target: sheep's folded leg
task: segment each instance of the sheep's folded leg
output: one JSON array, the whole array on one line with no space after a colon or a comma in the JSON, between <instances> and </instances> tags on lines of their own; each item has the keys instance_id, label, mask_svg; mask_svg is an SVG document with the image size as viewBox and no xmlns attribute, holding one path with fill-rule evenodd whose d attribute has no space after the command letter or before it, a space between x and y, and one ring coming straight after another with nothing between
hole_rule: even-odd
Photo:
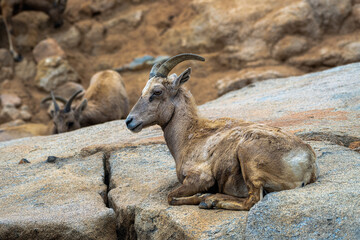
<instances>
[{"instance_id":1,"label":"sheep's folded leg","mask_svg":"<svg viewBox=\"0 0 360 240\"><path fill-rule=\"evenodd\" d=\"M184 180L182 185L170 192L168 196L168 203L171 205L196 205L200 203L205 197L209 195L210 194L203 194L206 190L210 188L214 183L214 179L210 177L205 181L200 181L200 177L197 175L189 175Z\"/></svg>"},{"instance_id":2,"label":"sheep's folded leg","mask_svg":"<svg viewBox=\"0 0 360 240\"><path fill-rule=\"evenodd\" d=\"M199 208L206 209L214 209L212 208L220 209L241 210L245 210L245 208L244 204L246 199L245 198L241 198L235 197L228 195L218 193L204 198L204 200L199 203Z\"/></svg>"},{"instance_id":3,"label":"sheep's folded leg","mask_svg":"<svg viewBox=\"0 0 360 240\"><path fill-rule=\"evenodd\" d=\"M204 193L197 193L197 194L187 197L173 197L170 204L173 205L197 205L201 203L205 198L213 194L208 193L202 194Z\"/></svg>"},{"instance_id":4,"label":"sheep's folded leg","mask_svg":"<svg viewBox=\"0 0 360 240\"><path fill-rule=\"evenodd\" d=\"M239 210L248 210L256 203L261 200L262 192L263 191L262 187L259 189L252 189L255 191L249 191L249 195L248 198L240 198L228 195L222 194L217 194L205 197L203 201L200 202L199 207L199 208L206 209L210 209L214 208L218 209Z\"/></svg>"}]
</instances>

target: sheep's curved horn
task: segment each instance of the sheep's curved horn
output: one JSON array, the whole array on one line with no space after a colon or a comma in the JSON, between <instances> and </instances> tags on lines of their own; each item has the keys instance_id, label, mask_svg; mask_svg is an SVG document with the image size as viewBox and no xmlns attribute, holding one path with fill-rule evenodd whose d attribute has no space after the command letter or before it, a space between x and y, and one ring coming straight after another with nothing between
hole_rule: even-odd
<instances>
[{"instance_id":1,"label":"sheep's curved horn","mask_svg":"<svg viewBox=\"0 0 360 240\"><path fill-rule=\"evenodd\" d=\"M62 103L66 104L67 100L66 99L59 96L54 96L54 98L58 101L62 102ZM51 100L52 100L52 96L49 96L45 97L45 98L41 100L41 104L43 104L48 101Z\"/></svg>"},{"instance_id":2,"label":"sheep's curved horn","mask_svg":"<svg viewBox=\"0 0 360 240\"><path fill-rule=\"evenodd\" d=\"M56 113L57 112L60 110L59 106L56 101L52 90L51 92L51 97L53 101L54 105L54 109Z\"/></svg>"},{"instance_id":3,"label":"sheep's curved horn","mask_svg":"<svg viewBox=\"0 0 360 240\"><path fill-rule=\"evenodd\" d=\"M164 59L160 61L155 63L152 68L150 72L150 74L149 79L150 79L155 76L156 76L156 74L160 66L166 61L168 60L166 59Z\"/></svg>"},{"instance_id":4,"label":"sheep's curved horn","mask_svg":"<svg viewBox=\"0 0 360 240\"><path fill-rule=\"evenodd\" d=\"M158 71L156 72L156 76L161 77L167 77L169 73L175 66L184 61L188 60L192 60L205 61L205 59L199 55L187 53L183 53L185 54L180 54L173 57L169 59L159 67Z\"/></svg>"},{"instance_id":5,"label":"sheep's curved horn","mask_svg":"<svg viewBox=\"0 0 360 240\"><path fill-rule=\"evenodd\" d=\"M70 98L67 102L65 106L64 111L66 113L70 112L71 108L71 105L73 101L79 93L80 93L84 90L80 90L78 91L71 96Z\"/></svg>"}]
</instances>

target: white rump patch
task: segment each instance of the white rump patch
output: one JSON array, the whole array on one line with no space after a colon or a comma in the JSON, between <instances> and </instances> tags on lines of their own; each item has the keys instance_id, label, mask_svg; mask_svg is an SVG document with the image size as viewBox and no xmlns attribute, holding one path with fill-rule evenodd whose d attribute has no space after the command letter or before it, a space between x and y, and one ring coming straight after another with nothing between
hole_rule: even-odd
<instances>
[{"instance_id":1,"label":"white rump patch","mask_svg":"<svg viewBox=\"0 0 360 240\"><path fill-rule=\"evenodd\" d=\"M307 151L296 149L298 150L293 150L289 152L287 156L284 157L284 160L292 171L294 175L298 180L302 181L305 175L306 171L308 171L309 161L309 154Z\"/></svg>"}]
</instances>

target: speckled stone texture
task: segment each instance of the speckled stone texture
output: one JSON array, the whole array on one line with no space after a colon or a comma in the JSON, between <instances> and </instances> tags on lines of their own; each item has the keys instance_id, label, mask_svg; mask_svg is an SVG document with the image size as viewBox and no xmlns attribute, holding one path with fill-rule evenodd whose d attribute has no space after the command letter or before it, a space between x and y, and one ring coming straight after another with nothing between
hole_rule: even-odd
<instances>
[{"instance_id":1,"label":"speckled stone texture","mask_svg":"<svg viewBox=\"0 0 360 240\"><path fill-rule=\"evenodd\" d=\"M0 143L0 239L195 239L360 239L360 216L360 154L349 147L359 142L360 92L360 64L353 64L326 71L303 76L260 82L238 91L229 93L218 99L200 107L201 115L212 118L231 117L260 122L280 127L293 132L308 141L316 151L320 172L319 181L303 188L269 194L249 211L202 210L195 206L168 206L166 199L167 194L179 184L176 177L174 161L165 144L160 127L151 127L136 135L126 129L124 121L115 121L53 136L26 138ZM55 162L47 162L48 156L55 156ZM18 164L25 157L30 163Z\"/></svg>"}]
</instances>

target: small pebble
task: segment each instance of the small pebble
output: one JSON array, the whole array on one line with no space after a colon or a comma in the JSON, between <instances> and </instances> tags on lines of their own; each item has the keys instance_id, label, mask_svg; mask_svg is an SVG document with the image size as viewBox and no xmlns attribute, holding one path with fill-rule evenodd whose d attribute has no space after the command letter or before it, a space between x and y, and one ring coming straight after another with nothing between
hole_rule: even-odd
<instances>
[{"instance_id":1,"label":"small pebble","mask_svg":"<svg viewBox=\"0 0 360 240\"><path fill-rule=\"evenodd\" d=\"M53 156L49 156L46 161L50 163L54 163L56 161L57 157Z\"/></svg>"},{"instance_id":2,"label":"small pebble","mask_svg":"<svg viewBox=\"0 0 360 240\"><path fill-rule=\"evenodd\" d=\"M24 158L20 160L19 164L23 164L30 163L27 159Z\"/></svg>"}]
</instances>

